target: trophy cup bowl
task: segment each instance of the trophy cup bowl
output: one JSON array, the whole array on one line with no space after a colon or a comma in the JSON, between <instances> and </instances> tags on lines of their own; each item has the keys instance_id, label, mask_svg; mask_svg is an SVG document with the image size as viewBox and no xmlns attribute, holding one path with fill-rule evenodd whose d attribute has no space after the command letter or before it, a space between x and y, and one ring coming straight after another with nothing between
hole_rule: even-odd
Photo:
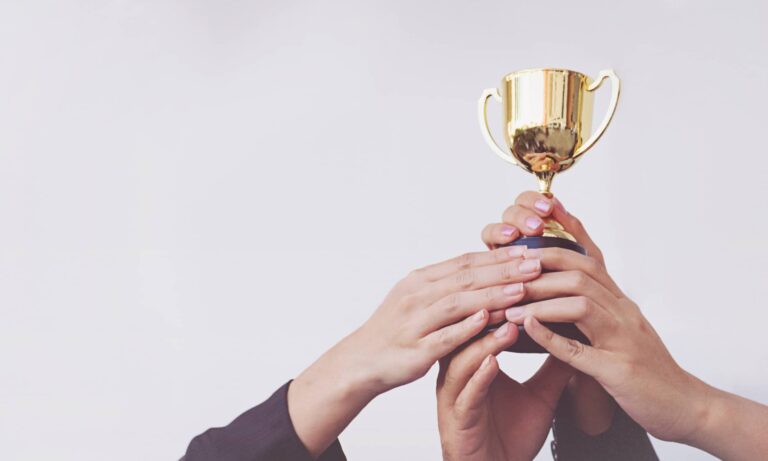
<instances>
[{"instance_id":1,"label":"trophy cup bowl","mask_svg":"<svg viewBox=\"0 0 768 461\"><path fill-rule=\"evenodd\" d=\"M596 80L576 71L561 69L528 69L507 74L501 81L500 88L491 88L484 90L478 103L478 117L484 138L493 151L504 160L522 168L536 176L541 194L551 196L551 185L555 175L572 167L574 163L600 139L613 118L620 94L620 80L612 70L601 71ZM531 248L559 247L586 254L585 249L554 219L546 219L542 236L521 237L506 246L525 245ZM595 132L591 133L594 102L594 93L606 79L611 79L611 99L607 113ZM499 146L489 129L487 113L488 102L492 97L502 103L502 132L506 149ZM546 352L530 338L519 325L519 340L508 350L516 352ZM587 343L587 338L572 324L550 323L549 327L561 335Z\"/></svg>"}]
</instances>

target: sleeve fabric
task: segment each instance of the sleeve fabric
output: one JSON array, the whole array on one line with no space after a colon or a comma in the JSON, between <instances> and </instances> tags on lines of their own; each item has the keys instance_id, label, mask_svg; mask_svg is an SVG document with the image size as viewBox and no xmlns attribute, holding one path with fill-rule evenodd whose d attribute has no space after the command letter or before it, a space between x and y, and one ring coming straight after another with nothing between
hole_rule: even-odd
<instances>
[{"instance_id":1,"label":"sleeve fabric","mask_svg":"<svg viewBox=\"0 0 768 461\"><path fill-rule=\"evenodd\" d=\"M316 460L310 455L296 433L288 412L287 393L290 381L280 388L267 400L242 414L225 427L212 428L197 436L191 441L181 461L347 461L338 439Z\"/></svg>"},{"instance_id":2,"label":"sleeve fabric","mask_svg":"<svg viewBox=\"0 0 768 461\"><path fill-rule=\"evenodd\" d=\"M633 420L617 405L613 420L608 430L601 434L594 436L590 436L582 432L571 419L564 403L565 396L560 402L557 408L553 425L554 440L552 444L552 452L554 461L659 461L648 435L642 427Z\"/></svg>"}]
</instances>

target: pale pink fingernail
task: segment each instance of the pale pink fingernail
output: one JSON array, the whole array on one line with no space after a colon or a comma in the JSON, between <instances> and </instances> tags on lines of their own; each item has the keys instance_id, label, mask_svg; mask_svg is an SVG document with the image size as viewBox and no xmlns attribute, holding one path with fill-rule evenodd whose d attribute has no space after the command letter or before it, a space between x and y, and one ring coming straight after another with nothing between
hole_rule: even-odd
<instances>
[{"instance_id":1,"label":"pale pink fingernail","mask_svg":"<svg viewBox=\"0 0 768 461\"><path fill-rule=\"evenodd\" d=\"M485 320L486 312L485 310L482 310L474 314L472 318L473 322L480 323Z\"/></svg>"},{"instance_id":2,"label":"pale pink fingernail","mask_svg":"<svg viewBox=\"0 0 768 461\"><path fill-rule=\"evenodd\" d=\"M525 274L529 274L534 273L540 270L540 260L536 259L526 259L520 264L518 268L521 273Z\"/></svg>"},{"instance_id":3,"label":"pale pink fingernail","mask_svg":"<svg viewBox=\"0 0 768 461\"><path fill-rule=\"evenodd\" d=\"M552 206L550 202L542 199L538 199L533 206L537 209L542 212L547 213L551 210L551 206Z\"/></svg>"},{"instance_id":4,"label":"pale pink fingernail","mask_svg":"<svg viewBox=\"0 0 768 461\"><path fill-rule=\"evenodd\" d=\"M482 362L480 368L482 369L486 367L490 362L491 358L491 355L489 355L485 357L485 358Z\"/></svg>"},{"instance_id":5,"label":"pale pink fingernail","mask_svg":"<svg viewBox=\"0 0 768 461\"><path fill-rule=\"evenodd\" d=\"M527 227L531 229L531 230L535 230L539 229L542 225L543 223L541 219L537 217L528 217L525 222Z\"/></svg>"},{"instance_id":6,"label":"pale pink fingernail","mask_svg":"<svg viewBox=\"0 0 768 461\"><path fill-rule=\"evenodd\" d=\"M507 320L512 321L518 320L523 317L524 311L524 307L513 307L506 310L505 313Z\"/></svg>"},{"instance_id":7,"label":"pale pink fingernail","mask_svg":"<svg viewBox=\"0 0 768 461\"><path fill-rule=\"evenodd\" d=\"M527 249L524 253L524 257L527 259L537 259L541 257L543 253L543 249Z\"/></svg>"},{"instance_id":8,"label":"pale pink fingernail","mask_svg":"<svg viewBox=\"0 0 768 461\"><path fill-rule=\"evenodd\" d=\"M523 292L523 284L521 283L515 283L517 284L513 284L505 286L502 290L504 294L512 296L517 295Z\"/></svg>"},{"instance_id":9,"label":"pale pink fingernail","mask_svg":"<svg viewBox=\"0 0 768 461\"><path fill-rule=\"evenodd\" d=\"M506 336L508 334L509 330L509 323L505 323L500 327L493 332L494 336L498 338L502 338Z\"/></svg>"},{"instance_id":10,"label":"pale pink fingernail","mask_svg":"<svg viewBox=\"0 0 768 461\"><path fill-rule=\"evenodd\" d=\"M512 258L522 257L527 249L527 246L523 245L515 245L510 248L508 253Z\"/></svg>"},{"instance_id":11,"label":"pale pink fingernail","mask_svg":"<svg viewBox=\"0 0 768 461\"><path fill-rule=\"evenodd\" d=\"M516 233L517 229L510 226L504 225L502 228L501 232L503 236L509 237L513 236Z\"/></svg>"}]
</instances>

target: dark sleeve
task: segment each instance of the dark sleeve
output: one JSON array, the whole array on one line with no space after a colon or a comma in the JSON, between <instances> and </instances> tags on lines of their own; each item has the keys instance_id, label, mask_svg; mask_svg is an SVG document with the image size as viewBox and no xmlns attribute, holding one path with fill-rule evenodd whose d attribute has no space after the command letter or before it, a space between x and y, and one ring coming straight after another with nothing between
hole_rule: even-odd
<instances>
[{"instance_id":1,"label":"dark sleeve","mask_svg":"<svg viewBox=\"0 0 768 461\"><path fill-rule=\"evenodd\" d=\"M287 397L289 382L282 386L267 400L242 414L225 427L209 429L192 440L182 461L315 461L306 449L296 433L288 412ZM319 461L347 461L338 439L316 460Z\"/></svg>"},{"instance_id":2,"label":"dark sleeve","mask_svg":"<svg viewBox=\"0 0 768 461\"><path fill-rule=\"evenodd\" d=\"M659 461L645 430L633 420L618 406L611 425L607 431L596 436L590 436L582 432L571 419L562 398L557 408L553 426L554 440L552 444L553 459L557 461Z\"/></svg>"}]
</instances>

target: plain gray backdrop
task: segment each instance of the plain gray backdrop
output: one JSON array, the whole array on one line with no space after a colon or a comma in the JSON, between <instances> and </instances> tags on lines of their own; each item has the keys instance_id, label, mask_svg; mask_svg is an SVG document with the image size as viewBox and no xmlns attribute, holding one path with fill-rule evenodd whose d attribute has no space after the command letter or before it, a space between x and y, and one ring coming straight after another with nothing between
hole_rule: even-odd
<instances>
[{"instance_id":1,"label":"plain gray backdrop","mask_svg":"<svg viewBox=\"0 0 768 461\"><path fill-rule=\"evenodd\" d=\"M225 423L263 399L368 317L391 286L411 269L481 247L479 234L521 191L535 187L533 178L497 159L484 144L476 122L476 100L484 88L496 85L504 74L517 69L546 66L572 68L593 75L613 67L625 84L616 116L604 137L575 168L555 180L554 191L586 224L606 255L611 273L642 308L684 368L715 385L763 402L768 401L766 186L766 110L768 103L767 3L679 0L635 2L518 1L378 2L116 0L18 1L0 2L0 443L5 460L177 460L194 434ZM351 460L440 459L431 370L425 379L377 398L340 437ZM544 357L504 355L502 367L522 380L532 374ZM662 459L711 459L691 448L654 441ZM607 87L597 100L595 126L607 106ZM490 111L500 129L498 106ZM551 459L546 445L538 459Z\"/></svg>"}]
</instances>

